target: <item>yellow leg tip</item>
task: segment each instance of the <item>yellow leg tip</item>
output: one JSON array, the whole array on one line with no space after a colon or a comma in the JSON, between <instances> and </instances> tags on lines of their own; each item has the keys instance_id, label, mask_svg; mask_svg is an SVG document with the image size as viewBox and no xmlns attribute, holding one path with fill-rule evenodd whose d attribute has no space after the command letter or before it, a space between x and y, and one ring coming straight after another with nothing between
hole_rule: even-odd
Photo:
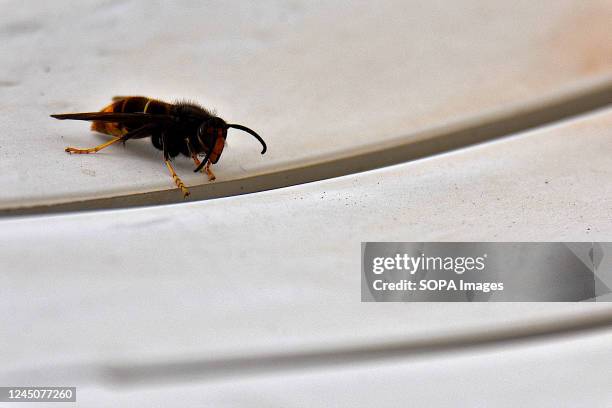
<instances>
[{"instance_id":1,"label":"yellow leg tip","mask_svg":"<svg viewBox=\"0 0 612 408\"><path fill-rule=\"evenodd\" d=\"M84 149L80 149L72 147L68 147L64 150L69 153L84 154L94 153L107 147L119 141L120 141L124 140L121 138L115 138L103 144L102 144L92 148Z\"/></svg>"},{"instance_id":2,"label":"yellow leg tip","mask_svg":"<svg viewBox=\"0 0 612 408\"><path fill-rule=\"evenodd\" d=\"M181 191L184 199L186 199L190 196L190 192L186 186L184 185L180 179L176 180L175 178L175 183L177 186Z\"/></svg>"},{"instance_id":3,"label":"yellow leg tip","mask_svg":"<svg viewBox=\"0 0 612 408\"><path fill-rule=\"evenodd\" d=\"M66 147L65 150L65 152L72 154L72 153L79 154L88 154L92 152L92 150L88 149L81 149L70 147Z\"/></svg>"},{"instance_id":4,"label":"yellow leg tip","mask_svg":"<svg viewBox=\"0 0 612 408\"><path fill-rule=\"evenodd\" d=\"M210 162L208 162L206 166L204 168L205 171L208 176L209 182L216 180L216 177L210 168Z\"/></svg>"},{"instance_id":5,"label":"yellow leg tip","mask_svg":"<svg viewBox=\"0 0 612 408\"><path fill-rule=\"evenodd\" d=\"M176 185L181 191L183 195L184 199L186 199L190 194L189 190L187 188L182 181L178 176L175 171L169 160L165 160L165 162L170 173L170 174L174 181Z\"/></svg>"}]
</instances>

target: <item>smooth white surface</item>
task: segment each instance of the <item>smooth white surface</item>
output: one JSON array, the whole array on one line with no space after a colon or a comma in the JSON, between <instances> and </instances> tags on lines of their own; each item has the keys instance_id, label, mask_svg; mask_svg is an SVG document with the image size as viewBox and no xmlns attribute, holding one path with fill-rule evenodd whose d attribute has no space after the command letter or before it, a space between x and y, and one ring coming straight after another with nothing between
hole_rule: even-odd
<instances>
[{"instance_id":1,"label":"smooth white surface","mask_svg":"<svg viewBox=\"0 0 612 408\"><path fill-rule=\"evenodd\" d=\"M496 240L505 241L607 241L612 230L612 184L601 182L611 177L612 110L596 114L495 142L424 160L347 177L262 193L180 205L0 221L0 309L5 310L0 325L11 330L0 337L0 352L4 372L80 364L148 362L298 351L316 347L337 347L396 339L409 340L526 324L542 319L572 320L612 309L609 304L544 303L504 304L360 304L360 241Z\"/></svg>"},{"instance_id":2,"label":"smooth white surface","mask_svg":"<svg viewBox=\"0 0 612 408\"><path fill-rule=\"evenodd\" d=\"M248 406L319 407L340 406L363 407L431 406L466 407L484 406L507 407L528 406L541 407L578 406L607 407L612 404L612 383L610 377L612 362L612 331L599 334L523 345L504 345L491 349L471 350L467 352L437 355L433 358L429 357L347 367L324 371L310 370L217 384L176 386L123 392L115 390L84 388L82 401L95 406L102 406L106 403L131 404L149 404L157 402L167 406L181 406L200 403L218 406Z\"/></svg>"},{"instance_id":3,"label":"smooth white surface","mask_svg":"<svg viewBox=\"0 0 612 408\"><path fill-rule=\"evenodd\" d=\"M218 384L161 388L150 387L147 391L113 392L108 389L82 389L83 401L94 406L102 406L106 403L131 404L149 404L157 402L167 406L177 406L201 403L217 406L234 406L273 405L287 407L344 406L359 407L436 406L463 407L486 406L506 407L529 406L540 407L579 406L606 407L612 405L612 383L610 379L610 368L612 364L612 331L599 334L523 345L503 345L492 349L472 350L463 353L441 354L435 358L411 359L341 368L327 371L314 370Z\"/></svg>"},{"instance_id":4,"label":"smooth white surface","mask_svg":"<svg viewBox=\"0 0 612 408\"><path fill-rule=\"evenodd\" d=\"M270 373L256 377L239 375L215 382L199 381L197 377L188 382L155 383L143 384L134 388L113 386L107 383L93 384L78 379L77 398L79 406L96 407L127 407L144 406L174 407L197 406L232 407L274 406L283 407L387 407L410 406L453 407L593 407L609 407L612 403L612 385L610 377L612 362L612 330L607 330L578 336L550 338L537 342L503 344L493 348L475 349L410 358L342 366L324 370L319 369L295 370Z\"/></svg>"},{"instance_id":5,"label":"smooth white surface","mask_svg":"<svg viewBox=\"0 0 612 408\"><path fill-rule=\"evenodd\" d=\"M214 109L227 120L246 124L261 133L269 143L269 154L260 157L257 142L241 132L231 132L228 147L217 169L218 182L305 166L355 151L372 149L387 141L409 140L416 132L518 105L612 75L612 44L609 27L612 16L611 0L503 1L387 1L374 5L370 2L204 2L196 1L152 3L143 0L30 2L4 0L0 22L0 207L6 208L170 189L174 187L159 154L147 141L133 142L125 149L116 145L97 155L69 157L63 150L66 145L90 146L106 139L90 133L87 124L59 122L47 117L52 113L99 110L116 94L141 94L162 98L192 98ZM206 183L204 176L191 173L192 164L186 158L176 165L188 185Z\"/></svg>"}]
</instances>

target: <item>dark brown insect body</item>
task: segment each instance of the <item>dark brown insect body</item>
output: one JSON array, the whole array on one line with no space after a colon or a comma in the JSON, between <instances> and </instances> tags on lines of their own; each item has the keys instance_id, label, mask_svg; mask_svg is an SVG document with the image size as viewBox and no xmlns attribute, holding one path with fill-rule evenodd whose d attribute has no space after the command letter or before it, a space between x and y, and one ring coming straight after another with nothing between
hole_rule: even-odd
<instances>
[{"instance_id":1,"label":"dark brown insect body","mask_svg":"<svg viewBox=\"0 0 612 408\"><path fill-rule=\"evenodd\" d=\"M255 137L263 146L262 154L266 153L266 145L262 138L249 128L235 124L230 124L201 107L194 104L181 102L172 104L149 98L138 96L114 97L112 103L99 112L50 115L54 118L93 121L91 129L96 131L114 136L113 140L89 149L65 148L68 153L94 153L119 141L124 142L130 139L150 137L154 146L163 152L165 162L175 182L185 196L189 195L188 190L176 174L170 160L180 154L191 157L196 164L196 172L204 169L211 181L215 178L209 165L217 163L222 153L227 135L228 128L234 128L245 131ZM197 155L205 155L204 159L201 163Z\"/></svg>"}]
</instances>

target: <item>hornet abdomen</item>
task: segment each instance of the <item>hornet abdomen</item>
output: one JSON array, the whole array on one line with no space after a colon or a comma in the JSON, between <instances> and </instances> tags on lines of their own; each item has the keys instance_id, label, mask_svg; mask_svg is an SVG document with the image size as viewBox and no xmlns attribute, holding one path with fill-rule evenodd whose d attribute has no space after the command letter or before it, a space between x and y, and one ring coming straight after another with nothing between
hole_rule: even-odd
<instances>
[{"instance_id":1,"label":"hornet abdomen","mask_svg":"<svg viewBox=\"0 0 612 408\"><path fill-rule=\"evenodd\" d=\"M158 100L140 96L119 96L113 98L113 102L104 108L99 112L120 113L139 113L162 114L169 114L172 107L172 105ZM91 126L91 130L118 137L122 136L133 128L119 123L94 121Z\"/></svg>"}]
</instances>

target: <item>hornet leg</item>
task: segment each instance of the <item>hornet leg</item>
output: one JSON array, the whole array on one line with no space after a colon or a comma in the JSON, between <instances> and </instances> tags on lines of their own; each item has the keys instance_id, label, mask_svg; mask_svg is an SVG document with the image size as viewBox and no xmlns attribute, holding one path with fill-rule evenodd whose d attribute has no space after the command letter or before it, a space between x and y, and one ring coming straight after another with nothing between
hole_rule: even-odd
<instances>
[{"instance_id":1,"label":"hornet leg","mask_svg":"<svg viewBox=\"0 0 612 408\"><path fill-rule=\"evenodd\" d=\"M189 139L185 139L190 153L193 160L195 164L197 169L196 168L196 172L199 168L202 173L206 173L208 175L209 181L213 181L217 178L216 177L210 168L211 164L210 160L208 160L209 155L208 153L205 159L207 161L206 165L203 169L202 167L202 163L198 158L191 148L191 146L188 140Z\"/></svg>"},{"instance_id":2,"label":"hornet leg","mask_svg":"<svg viewBox=\"0 0 612 408\"><path fill-rule=\"evenodd\" d=\"M216 177L210 168L211 164L210 160L209 159L205 167L201 170L199 170L203 173L207 173L209 181L213 181L217 178ZM192 158L195 164L195 165L199 167L201 165L201 161L198 159L196 155L192 155Z\"/></svg>"},{"instance_id":3,"label":"hornet leg","mask_svg":"<svg viewBox=\"0 0 612 408\"><path fill-rule=\"evenodd\" d=\"M170 173L170 174L178 188L180 188L183 194L183 197L186 198L191 194L185 185L176 173L170 161L170 157L166 147L167 143L166 134L162 132L161 137L162 147L164 158L165 163Z\"/></svg>"},{"instance_id":4,"label":"hornet leg","mask_svg":"<svg viewBox=\"0 0 612 408\"><path fill-rule=\"evenodd\" d=\"M211 164L212 164L210 160L209 159L204 169L208 176L209 180L209 181L213 181L217 178L216 177L210 168Z\"/></svg>"},{"instance_id":5,"label":"hornet leg","mask_svg":"<svg viewBox=\"0 0 612 408\"><path fill-rule=\"evenodd\" d=\"M72 147L68 147L64 150L69 153L81 154L85 154L94 153L99 151L109 146L122 140L122 138L120 137L116 137L111 140L102 144L99 145L92 148L82 149Z\"/></svg>"},{"instance_id":6,"label":"hornet leg","mask_svg":"<svg viewBox=\"0 0 612 408\"><path fill-rule=\"evenodd\" d=\"M196 166L200 166L201 162L198 158L197 155L196 155L192 153L192 158ZM201 171L203 172L202 169Z\"/></svg>"},{"instance_id":7,"label":"hornet leg","mask_svg":"<svg viewBox=\"0 0 612 408\"><path fill-rule=\"evenodd\" d=\"M169 159L165 159L166 166L167 166L174 181L178 188L180 188L183 194L184 198L187 198L190 194L189 190L187 188L180 178L179 178L174 169Z\"/></svg>"},{"instance_id":8,"label":"hornet leg","mask_svg":"<svg viewBox=\"0 0 612 408\"><path fill-rule=\"evenodd\" d=\"M84 154L94 153L99 151L115 143L120 142L124 142L132 138L142 137L149 134L157 125L153 124L151 125L145 125L139 128L133 130L127 133L120 137L116 137L109 141L94 147L85 149L81 149L72 147L68 147L64 150L69 153Z\"/></svg>"}]
</instances>

